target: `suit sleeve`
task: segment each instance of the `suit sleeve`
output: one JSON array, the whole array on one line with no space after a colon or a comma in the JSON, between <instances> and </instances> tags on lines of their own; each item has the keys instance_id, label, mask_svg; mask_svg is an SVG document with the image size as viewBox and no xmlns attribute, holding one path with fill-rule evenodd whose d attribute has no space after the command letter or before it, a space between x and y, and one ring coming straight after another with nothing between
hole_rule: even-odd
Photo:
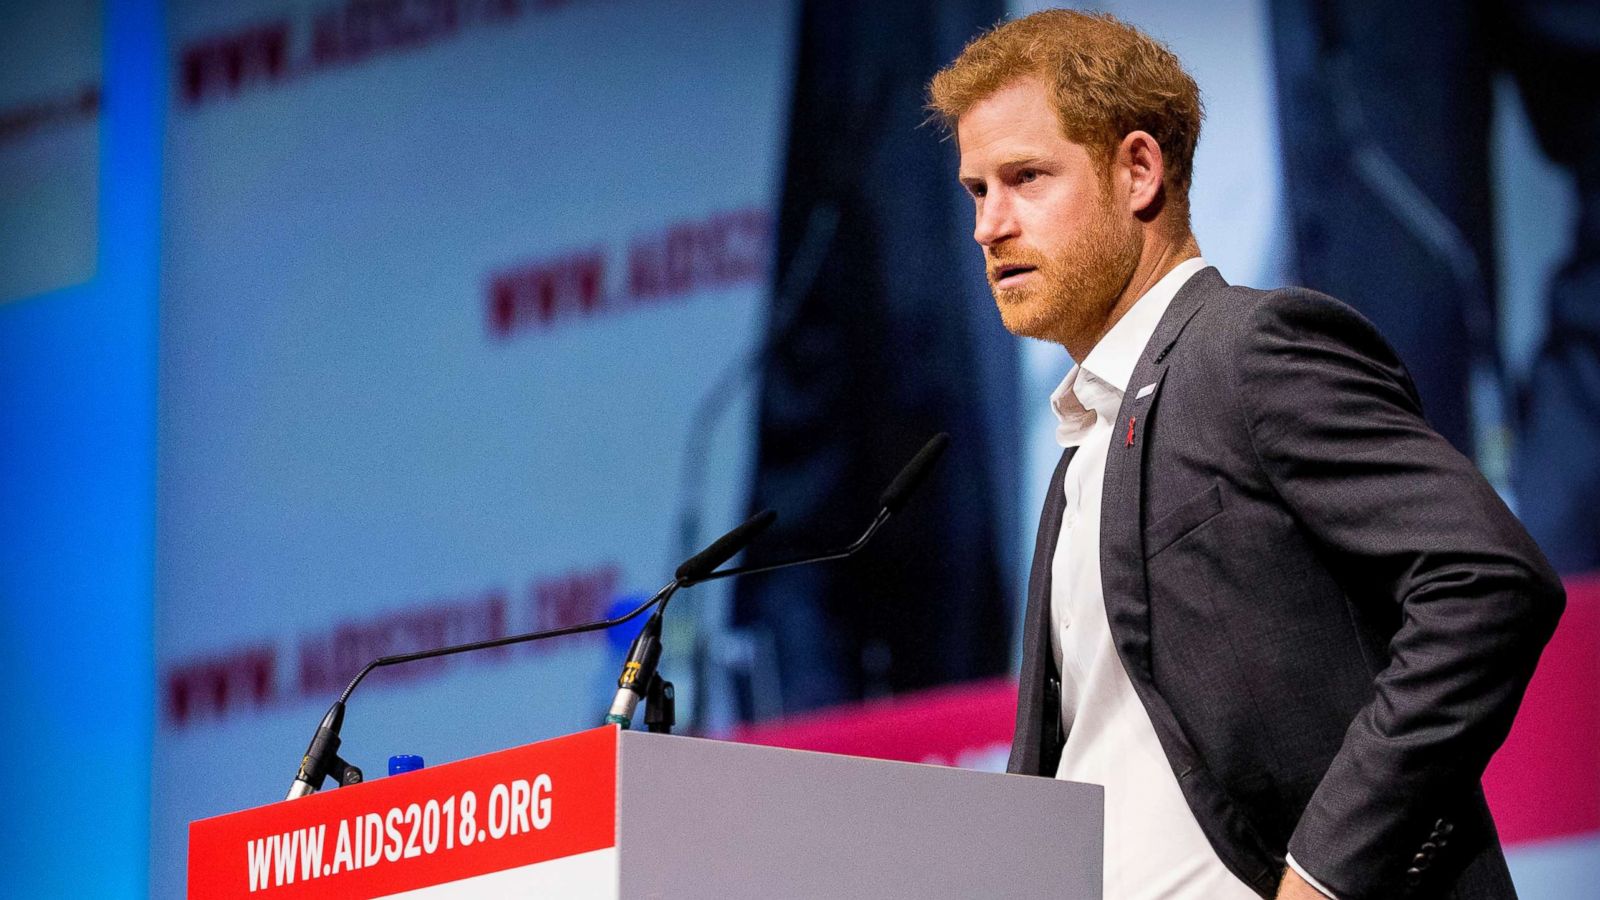
<instances>
[{"instance_id":1,"label":"suit sleeve","mask_svg":"<svg viewBox=\"0 0 1600 900\"><path fill-rule=\"evenodd\" d=\"M1399 623L1375 679L1373 697L1350 724L1340 748L1292 834L1288 848L1297 862L1342 900L1398 896L1419 878L1416 855L1439 823L1475 794L1488 759L1504 740L1541 651L1565 605L1561 583L1531 539L1473 465L1427 425L1405 369L1369 322L1339 302L1310 292L1284 291L1264 297L1239 341L1235 387L1254 451L1268 479L1298 523L1321 546L1353 605L1393 605L1375 612Z\"/></svg>"}]
</instances>

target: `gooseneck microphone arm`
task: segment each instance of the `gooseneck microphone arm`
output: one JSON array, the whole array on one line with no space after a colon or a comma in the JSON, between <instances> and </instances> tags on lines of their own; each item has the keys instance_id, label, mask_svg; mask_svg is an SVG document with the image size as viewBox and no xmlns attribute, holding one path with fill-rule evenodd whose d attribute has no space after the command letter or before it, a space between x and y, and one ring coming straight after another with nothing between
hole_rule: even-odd
<instances>
[{"instance_id":1,"label":"gooseneck microphone arm","mask_svg":"<svg viewBox=\"0 0 1600 900\"><path fill-rule=\"evenodd\" d=\"M685 587L724 578L765 573L801 565L838 560L852 556L864 548L887 521L900 509L926 478L947 447L950 439L948 433L939 433L929 440L903 468L880 496L878 513L862 535L845 547L815 555L800 557L778 562L743 566L717 571L708 570L703 574L682 582Z\"/></svg>"},{"instance_id":2,"label":"gooseneck microphone arm","mask_svg":"<svg viewBox=\"0 0 1600 900\"><path fill-rule=\"evenodd\" d=\"M666 599L681 586L676 580L664 587L643 604L616 618L587 622L545 630L407 653L389 655L372 660L349 683L340 696L339 703L346 702L358 684L375 669L420 660L575 634L604 630L626 623Z\"/></svg>"},{"instance_id":3,"label":"gooseneck microphone arm","mask_svg":"<svg viewBox=\"0 0 1600 900\"><path fill-rule=\"evenodd\" d=\"M380 657L366 664L350 682L323 718L303 758L286 799L292 800L319 791L323 782L329 775L342 785L358 783L364 778L362 771L337 756L346 702L363 679L377 668L420 660L525 642L605 629L625 623L666 599L681 585L675 579L647 601L626 614L615 618L439 648Z\"/></svg>"},{"instance_id":4,"label":"gooseneck microphone arm","mask_svg":"<svg viewBox=\"0 0 1600 900\"><path fill-rule=\"evenodd\" d=\"M796 558L774 563L742 566L708 573L703 576L685 583L685 587L730 577L759 574L807 564L832 561L849 557L860 551L872 538L892 514L888 509L881 509L873 521L862 535L845 547L815 555Z\"/></svg>"},{"instance_id":5,"label":"gooseneck microphone arm","mask_svg":"<svg viewBox=\"0 0 1600 900\"><path fill-rule=\"evenodd\" d=\"M705 580L703 575L733 556L776 519L776 513L766 510L727 533L680 566L674 579L643 604L618 617L491 639L380 657L369 662L349 683L339 697L339 703L345 703L359 684L375 669L420 660L575 634L604 630L626 623L656 605L664 607L673 593L680 588Z\"/></svg>"}]
</instances>

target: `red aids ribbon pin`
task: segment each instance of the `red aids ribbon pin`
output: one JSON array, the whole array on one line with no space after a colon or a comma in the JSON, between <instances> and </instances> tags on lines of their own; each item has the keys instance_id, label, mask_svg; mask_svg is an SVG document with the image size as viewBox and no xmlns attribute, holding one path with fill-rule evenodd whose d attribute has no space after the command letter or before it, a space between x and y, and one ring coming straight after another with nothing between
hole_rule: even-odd
<instances>
[{"instance_id":1,"label":"red aids ribbon pin","mask_svg":"<svg viewBox=\"0 0 1600 900\"><path fill-rule=\"evenodd\" d=\"M1125 446L1129 447L1133 446L1134 440L1134 432L1136 417L1130 416L1128 423L1128 429L1125 442Z\"/></svg>"}]
</instances>

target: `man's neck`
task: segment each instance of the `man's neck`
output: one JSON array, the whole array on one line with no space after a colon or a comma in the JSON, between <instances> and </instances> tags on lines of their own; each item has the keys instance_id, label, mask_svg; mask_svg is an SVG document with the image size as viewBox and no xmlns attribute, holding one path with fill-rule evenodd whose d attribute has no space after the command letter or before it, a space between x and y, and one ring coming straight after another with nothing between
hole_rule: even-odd
<instances>
[{"instance_id":1,"label":"man's neck","mask_svg":"<svg viewBox=\"0 0 1600 900\"><path fill-rule=\"evenodd\" d=\"M1087 346L1079 348L1068 346L1067 350L1073 359L1081 361L1149 289L1184 261L1200 255L1198 243L1190 232L1177 240L1164 239L1147 243L1128 285L1112 306L1104 322Z\"/></svg>"}]
</instances>

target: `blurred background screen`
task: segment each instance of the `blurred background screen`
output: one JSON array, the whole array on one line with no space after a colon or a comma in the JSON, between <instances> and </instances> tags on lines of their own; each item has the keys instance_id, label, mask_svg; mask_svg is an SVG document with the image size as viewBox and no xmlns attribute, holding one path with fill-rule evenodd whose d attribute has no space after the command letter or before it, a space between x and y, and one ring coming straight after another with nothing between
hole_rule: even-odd
<instances>
[{"instance_id":1,"label":"blurred background screen","mask_svg":"<svg viewBox=\"0 0 1600 900\"><path fill-rule=\"evenodd\" d=\"M281 799L318 717L372 657L602 618L643 601L690 554L761 507L783 517L744 557L758 563L849 542L871 520L881 488L933 433L950 431L953 446L933 479L867 552L846 563L694 588L673 603L661 671L675 682L681 732L978 768L1003 768L1014 701L1019 619L1038 508L1058 453L1047 396L1072 364L1061 349L1008 336L989 297L951 142L925 120L925 83L981 28L1041 5L975 0L894 3L595 0L0 1L0 544L0 724L20 767L0 836L0 895L181 896L188 821ZM1203 252L1233 284L1308 284L1350 301L1376 322L1413 370L1432 422L1484 469L1569 580L1570 608L1486 786L1523 897L1580 897L1600 880L1600 702L1600 456L1600 13L1586 4L1127 1L1096 4L1168 42L1200 84L1208 111L1195 166L1193 222ZM600 633L397 667L377 673L351 701L342 753L374 776L391 753L444 762L591 727L604 713L630 633Z\"/></svg>"}]
</instances>

